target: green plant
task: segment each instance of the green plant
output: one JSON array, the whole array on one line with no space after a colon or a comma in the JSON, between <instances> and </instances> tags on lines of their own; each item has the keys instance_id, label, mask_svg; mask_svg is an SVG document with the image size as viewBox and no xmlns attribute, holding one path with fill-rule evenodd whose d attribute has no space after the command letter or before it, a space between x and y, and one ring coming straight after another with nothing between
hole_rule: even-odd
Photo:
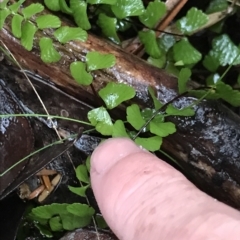
<instances>
[{"instance_id":1,"label":"green plant","mask_svg":"<svg viewBox=\"0 0 240 240\"><path fill-rule=\"evenodd\" d=\"M31 212L27 215L27 219L31 221L35 221L35 224L40 231L44 235L53 236L52 233L66 230L73 230L77 228L85 227L85 226L89 225L96 211L88 204L75 203L69 204L60 204L52 203L54 204L32 208ZM85 193L86 189L90 187L90 180L89 176L90 164L90 157L86 160L86 164L79 165L76 169L76 176L80 183L81 184L87 184L80 187L73 187L69 186L69 190L78 195L82 197L87 197Z\"/></svg>"},{"instance_id":2,"label":"green plant","mask_svg":"<svg viewBox=\"0 0 240 240\"><path fill-rule=\"evenodd\" d=\"M55 203L50 205L40 206L32 209L31 213L28 216L29 219L36 221L36 224L45 236L46 234L46 230L48 231L48 235L51 235L51 231L56 232L66 230L73 230L77 228L85 227L90 223L93 216L95 212L92 207L85 204L78 203L68 204L57 204ZM48 229L49 226L49 231Z\"/></svg>"},{"instance_id":3,"label":"green plant","mask_svg":"<svg viewBox=\"0 0 240 240\"><path fill-rule=\"evenodd\" d=\"M101 215L95 213L95 209L88 204L75 203L69 204L64 203L60 204L53 203L53 204L36 207L31 209L31 210L26 217L27 221L34 221L35 226L38 228L42 235L49 237L53 237L55 232L59 232L67 230L73 230L77 228L85 227L89 225L94 215L98 227L104 228L108 226L106 225ZM78 195L82 197L87 197L85 192L90 186L90 179L89 175L90 167L90 155L84 164L79 165L75 170L77 178L82 186L80 187L75 187L69 186L69 190Z\"/></svg>"},{"instance_id":4,"label":"green plant","mask_svg":"<svg viewBox=\"0 0 240 240\"><path fill-rule=\"evenodd\" d=\"M189 93L201 98L184 109L177 109L172 102L162 105L154 94L153 88L148 89L155 109L141 109L135 104L126 107L126 120L112 120L109 110L118 107L122 102L132 99L135 95L135 90L125 84L110 83L99 91L99 95L106 105L100 106L88 113L89 124L104 137L130 137L138 144L151 151L159 151L164 137L176 132L176 126L171 122L165 120L167 116L182 116L189 117L194 115L194 106L204 98L221 99L235 106L240 106L240 92L224 82L224 75L217 72L222 68L229 68L238 64L240 60L239 47L235 45L227 34L222 33L218 27L219 34L212 41L212 48L205 56L190 43L189 36L203 28L209 28L210 19L213 13L227 10L228 6L227 2L223 0L217 5L215 0L211 1L205 12L196 8L191 8L185 16L175 21L174 25L177 29L177 37L164 33L161 38L156 38L154 27L162 16L166 13L165 3L157 0L150 2L146 8L141 0L130 1L90 0L85 1L75 0L69 0L69 6L65 0L45 1L46 6L53 11L61 11L73 17L78 27L72 28L65 26L61 26L61 20L54 15L37 16L43 11L44 6L40 4L32 4L22 9L20 7L24 0L8 5L6 0L0 3L0 30L4 25L5 19L10 15L13 36L20 39L21 43L27 50L31 51L35 33L49 27L55 29L51 37L40 38L39 44L42 60L46 63L51 63L59 61L61 57L60 53L54 48L54 40L64 44L70 41L87 41L87 30L91 29L91 23L89 15L93 14L97 19L97 24L105 36L117 44L121 43L119 34L134 25L131 16L136 17L147 29L138 31L137 35L144 46L150 63L160 68L164 68L178 76L178 88L180 96L175 99ZM95 211L89 206L75 203L73 204L54 204L33 209L29 217L40 222L37 226L49 224L51 231L68 230L87 225L90 221ZM93 80L93 71L114 66L115 58L112 54L103 55L98 52L88 52L84 62L77 61L70 64L69 68L73 78L81 85L90 85ZM210 74L205 88L194 90L188 89L187 83L197 62L201 64ZM89 159L88 164L79 166L76 170L77 179L85 184L79 187L69 186L69 190L81 196L86 196L85 191L90 185L88 174L89 168ZM79 218L79 225L68 225L64 224L70 217ZM149 135L144 137L139 135L143 129ZM94 10L92 14L89 10L90 5ZM127 129L125 124L129 124L132 128ZM216 24L212 28L216 32ZM73 208L77 214L73 215Z\"/></svg>"}]
</instances>

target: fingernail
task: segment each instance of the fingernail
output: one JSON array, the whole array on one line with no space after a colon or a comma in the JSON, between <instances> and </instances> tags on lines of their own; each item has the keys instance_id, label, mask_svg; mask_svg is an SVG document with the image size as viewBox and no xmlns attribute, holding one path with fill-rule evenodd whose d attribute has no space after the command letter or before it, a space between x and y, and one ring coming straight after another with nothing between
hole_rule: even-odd
<instances>
[{"instance_id":1,"label":"fingernail","mask_svg":"<svg viewBox=\"0 0 240 240\"><path fill-rule=\"evenodd\" d=\"M119 161L129 155L135 153L143 151L142 149L137 146L134 142L129 139L125 138L113 138L105 141L96 148L93 153L91 157L91 171L93 171L99 174L103 174L106 172L114 165Z\"/></svg>"}]
</instances>

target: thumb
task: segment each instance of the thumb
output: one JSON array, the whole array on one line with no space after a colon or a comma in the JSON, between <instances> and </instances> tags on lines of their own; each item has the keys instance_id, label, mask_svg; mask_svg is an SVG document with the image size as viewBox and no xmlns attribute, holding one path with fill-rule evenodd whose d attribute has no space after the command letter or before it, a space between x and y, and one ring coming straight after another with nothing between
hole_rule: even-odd
<instances>
[{"instance_id":1,"label":"thumb","mask_svg":"<svg viewBox=\"0 0 240 240\"><path fill-rule=\"evenodd\" d=\"M91 159L91 179L93 191L101 211L110 228L111 228L119 239L128 240L140 240L171 239L186 240L191 239L195 240L206 239L239 239L240 231L240 216L239 212L215 200L199 190L191 183L179 172L169 165L148 152L143 150L137 146L131 140L122 138L122 139L115 138L106 141L99 146L94 152Z\"/></svg>"}]
</instances>

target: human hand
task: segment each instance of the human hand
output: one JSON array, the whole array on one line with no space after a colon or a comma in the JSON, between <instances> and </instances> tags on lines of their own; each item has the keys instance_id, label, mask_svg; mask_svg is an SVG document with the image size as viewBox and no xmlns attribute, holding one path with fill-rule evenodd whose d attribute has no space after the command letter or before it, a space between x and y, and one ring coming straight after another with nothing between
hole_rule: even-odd
<instances>
[{"instance_id":1,"label":"human hand","mask_svg":"<svg viewBox=\"0 0 240 240\"><path fill-rule=\"evenodd\" d=\"M101 144L93 153L91 160L91 179L93 191L101 211L109 226L120 240L154 240L158 239L177 240L204 240L209 239L217 240L221 239L240 240L240 213L236 210L212 198L199 190L191 183L179 172L169 165L152 154L143 150L134 144L131 140L122 138L110 139Z\"/></svg>"}]
</instances>

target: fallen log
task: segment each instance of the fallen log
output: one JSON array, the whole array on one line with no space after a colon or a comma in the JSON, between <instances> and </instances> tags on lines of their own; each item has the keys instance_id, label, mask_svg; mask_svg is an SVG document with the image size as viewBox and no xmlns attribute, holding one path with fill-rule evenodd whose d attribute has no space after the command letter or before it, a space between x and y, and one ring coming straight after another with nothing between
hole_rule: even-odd
<instances>
[{"instance_id":1,"label":"fallen log","mask_svg":"<svg viewBox=\"0 0 240 240\"><path fill-rule=\"evenodd\" d=\"M41 183L36 173L46 165L48 169L52 169L62 176L60 181L52 194L45 199L43 204L49 204L58 202L63 203L85 202L85 200L77 195L70 192L68 186L79 186L74 167L84 163L87 157L100 142L99 138L84 134L75 142L73 137L61 144L52 145L58 139L51 125L45 118L33 118L21 117L19 121L12 121L10 128L6 126L7 121L0 118L1 131L6 125L5 134L0 134L0 153L1 173L18 161L22 156L25 157L27 152L21 152L30 140L35 149L30 151L38 150L42 147L51 144L51 147L34 155L27 161L22 162L23 165L18 165L9 172L9 174L4 174L0 179L0 196L1 228L0 232L3 239L12 240L16 238L18 228L20 224L23 214L30 202L21 200L28 198L31 191L35 190ZM0 113L4 113L3 109L11 113L12 109L11 107L17 105L20 109L26 113L39 112L43 110L40 102L35 100L36 96L32 88L26 80L22 73L13 69L2 61L0 64L1 70L0 72L1 100L6 100L1 102ZM86 120L86 113L92 108L57 89L52 83L36 77L31 79L40 96L45 100L45 106L52 114L57 115L67 114L71 118ZM71 134L79 132L80 123L63 120L57 122L58 131L66 134ZM33 134L29 134L29 128L22 124L27 119ZM93 197L91 197L91 207L96 205ZM37 232L28 232L28 237L39 233ZM9 213L10 209L14 209L14 218ZM15 108L15 113L19 110ZM8 185L6 189L4 185ZM68 151L68 154L63 152ZM71 156L71 161L68 157Z\"/></svg>"},{"instance_id":2,"label":"fallen log","mask_svg":"<svg viewBox=\"0 0 240 240\"><path fill-rule=\"evenodd\" d=\"M238 208L240 207L240 152L239 148L240 136L240 117L219 102L205 100L198 104L195 108L196 113L194 117L169 117L169 120L175 123L177 128L177 132L164 139L163 150L175 158L182 166L186 175L198 186L216 198ZM4 27L0 32L2 40L22 66L26 70L36 73L44 78L48 79L66 92L82 101L96 106L93 96L91 88L87 87L79 86L72 78L69 71L69 64L76 60L84 61L87 52L92 51L98 51L102 53L111 53L115 55L117 61L114 67L104 70L94 72L94 88L98 91L110 81L123 82L132 86L136 89L137 94L133 102L140 104L143 108L149 106L149 98L147 90L147 86L152 86L156 91L158 99L164 104L177 96L177 80L162 70L150 65L137 57L125 52L124 50L100 38L90 34L86 42L73 41L67 44L63 45L56 42L54 44L57 50L61 53L62 57L61 61L55 64L46 64L41 61L39 51L37 44L39 37L46 35L52 35L52 30L46 30L37 33L34 43L33 51L29 52L24 49L19 42L11 33L9 23L5 23ZM176 106L181 107L187 106L195 100L193 97L184 97L175 102ZM69 25L70 23L66 21L62 25ZM122 110L121 114L125 114Z\"/></svg>"}]
</instances>

